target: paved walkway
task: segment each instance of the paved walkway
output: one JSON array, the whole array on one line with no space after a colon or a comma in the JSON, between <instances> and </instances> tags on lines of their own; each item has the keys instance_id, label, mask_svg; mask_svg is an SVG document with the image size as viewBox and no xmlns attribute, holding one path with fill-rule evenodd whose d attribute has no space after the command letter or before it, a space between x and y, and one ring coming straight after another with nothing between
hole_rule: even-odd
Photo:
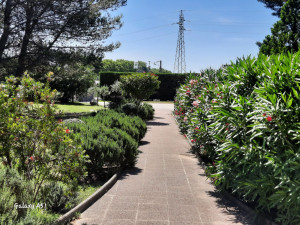
<instances>
[{"instance_id":1,"label":"paved walkway","mask_svg":"<svg viewBox=\"0 0 300 225\"><path fill-rule=\"evenodd\" d=\"M139 148L140 152L136 167L124 173L114 186L100 199L84 212L81 215L80 219L76 220L74 224L79 225L83 224L90 225L227 225L231 224L240 225L252 224L246 218L245 213L230 203L222 199L215 190L214 186L207 179L195 156L189 153L190 148L187 142L181 134L170 111L173 109L173 104L153 104L156 110L155 117L153 121L148 122L148 131Z\"/></svg>"}]
</instances>

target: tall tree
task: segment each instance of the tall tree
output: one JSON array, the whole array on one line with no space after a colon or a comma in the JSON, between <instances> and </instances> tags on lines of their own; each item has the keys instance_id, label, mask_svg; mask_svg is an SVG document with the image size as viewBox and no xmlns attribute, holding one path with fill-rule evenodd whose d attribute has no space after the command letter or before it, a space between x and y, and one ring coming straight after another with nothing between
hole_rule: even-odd
<instances>
[{"instance_id":1,"label":"tall tree","mask_svg":"<svg viewBox=\"0 0 300 225\"><path fill-rule=\"evenodd\" d=\"M104 46L102 41L109 37L114 29L119 29L122 25L121 16L112 16L111 11L125 5L128 0L63 0L0 0L2 3L0 10L0 45L0 66L4 65L5 61L15 59L17 63L15 72L20 76L25 70L47 63L56 63L56 57L57 53L74 53L79 49L84 53L102 57L103 52L111 50L119 46L119 42Z\"/></svg>"},{"instance_id":2,"label":"tall tree","mask_svg":"<svg viewBox=\"0 0 300 225\"><path fill-rule=\"evenodd\" d=\"M274 12L273 11L272 15L280 17L280 15L281 9L284 4L287 0L259 0L257 1L261 2L265 4L265 7L272 9Z\"/></svg>"},{"instance_id":3,"label":"tall tree","mask_svg":"<svg viewBox=\"0 0 300 225\"><path fill-rule=\"evenodd\" d=\"M102 62L102 71L106 71L125 72L135 72L138 70L136 69L134 69L134 61L127 60L121 59L114 60L108 59L104 59ZM148 71L147 67L147 63L142 61L138 61L138 69L143 71Z\"/></svg>"},{"instance_id":4,"label":"tall tree","mask_svg":"<svg viewBox=\"0 0 300 225\"><path fill-rule=\"evenodd\" d=\"M282 8L280 16L280 20L274 24L271 30L272 35L267 35L262 43L257 43L260 48L260 53L267 54L267 55L288 52L295 52L299 51L300 33L300 0L288 0Z\"/></svg>"}]
</instances>

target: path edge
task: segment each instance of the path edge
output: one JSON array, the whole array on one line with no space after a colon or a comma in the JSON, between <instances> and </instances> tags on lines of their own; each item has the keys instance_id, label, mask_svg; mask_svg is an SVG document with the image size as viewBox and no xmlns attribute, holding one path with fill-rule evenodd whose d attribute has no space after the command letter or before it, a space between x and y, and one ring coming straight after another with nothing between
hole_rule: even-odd
<instances>
[{"instance_id":1,"label":"path edge","mask_svg":"<svg viewBox=\"0 0 300 225\"><path fill-rule=\"evenodd\" d=\"M63 224L73 218L76 214L76 213L80 213L84 211L88 208L99 199L115 184L119 177L121 173L121 171L119 171L113 175L105 184L94 193L85 200L80 203L72 209L57 219L53 224L54 225L59 225Z\"/></svg>"},{"instance_id":2,"label":"path edge","mask_svg":"<svg viewBox=\"0 0 300 225\"><path fill-rule=\"evenodd\" d=\"M279 225L278 223L274 222L270 219L262 215L257 212L252 208L247 205L235 197L230 193L224 190L222 190L218 188L214 185L223 197L238 205L241 208L249 214L247 215L256 215L258 224L263 225ZM191 148L191 149L196 156L198 160L200 165L204 171L206 170L206 166L204 162L202 160L200 156L197 152L193 150L194 148L194 146L188 137L186 137L186 139ZM172 114L179 128L179 124L175 115L173 111Z\"/></svg>"}]
</instances>

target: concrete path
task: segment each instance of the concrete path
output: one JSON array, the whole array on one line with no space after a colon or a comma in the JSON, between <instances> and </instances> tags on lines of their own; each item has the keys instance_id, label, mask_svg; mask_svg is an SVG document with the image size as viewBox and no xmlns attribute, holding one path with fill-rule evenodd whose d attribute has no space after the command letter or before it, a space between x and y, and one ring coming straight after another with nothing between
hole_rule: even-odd
<instances>
[{"instance_id":1,"label":"concrete path","mask_svg":"<svg viewBox=\"0 0 300 225\"><path fill-rule=\"evenodd\" d=\"M195 156L189 153L190 148L187 142L181 134L171 113L174 104L153 104L156 110L155 117L153 121L148 122L148 131L139 148L140 152L136 167L124 173L114 186L100 199L84 212L81 215L80 219L73 222L73 224L80 225L86 224L87 225L228 225L230 224L241 225L251 224L244 212L239 209L219 196L214 187L206 177Z\"/></svg>"}]
</instances>

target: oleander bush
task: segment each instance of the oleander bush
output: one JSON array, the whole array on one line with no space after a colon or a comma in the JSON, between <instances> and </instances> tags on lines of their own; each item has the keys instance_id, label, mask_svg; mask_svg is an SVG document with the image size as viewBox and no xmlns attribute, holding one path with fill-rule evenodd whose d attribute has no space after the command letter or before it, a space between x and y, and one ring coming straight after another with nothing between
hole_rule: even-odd
<instances>
[{"instance_id":1,"label":"oleander bush","mask_svg":"<svg viewBox=\"0 0 300 225\"><path fill-rule=\"evenodd\" d=\"M70 200L73 194L78 187L78 179L86 175L85 168L85 164L88 160L87 156L81 146L79 138L76 142L71 138L70 129L58 120L55 119L55 112L57 109L54 103L56 92L50 90L49 84L52 75L51 71L46 78L48 81L45 85L39 82L34 81L27 73L22 78L8 77L5 82L0 84L0 161L2 166L0 168L0 200L3 204L0 208L0 223L3 224L31 224L23 222L33 220L37 214L41 216L40 222L37 221L33 224L47 224L58 216L48 214L50 211L36 209L32 210L16 208L15 204L30 204L35 206L43 201L41 193L50 182L62 182L68 191L63 194L66 199ZM30 102L33 98L35 102ZM44 191L43 195L48 193ZM7 204L3 202L7 200Z\"/></svg>"},{"instance_id":2,"label":"oleander bush","mask_svg":"<svg viewBox=\"0 0 300 225\"><path fill-rule=\"evenodd\" d=\"M209 165L207 171L217 186L233 192L243 200L254 205L260 212L272 215L275 220L283 224L300 224L300 218L300 173L300 137L299 133L300 119L300 52L294 54L265 56L261 55L257 58L250 58L240 59L236 62L217 71L209 70L205 71L200 75L190 75L184 84L178 90L175 101L175 113L181 129L194 145L194 149L206 160Z\"/></svg>"}]
</instances>

